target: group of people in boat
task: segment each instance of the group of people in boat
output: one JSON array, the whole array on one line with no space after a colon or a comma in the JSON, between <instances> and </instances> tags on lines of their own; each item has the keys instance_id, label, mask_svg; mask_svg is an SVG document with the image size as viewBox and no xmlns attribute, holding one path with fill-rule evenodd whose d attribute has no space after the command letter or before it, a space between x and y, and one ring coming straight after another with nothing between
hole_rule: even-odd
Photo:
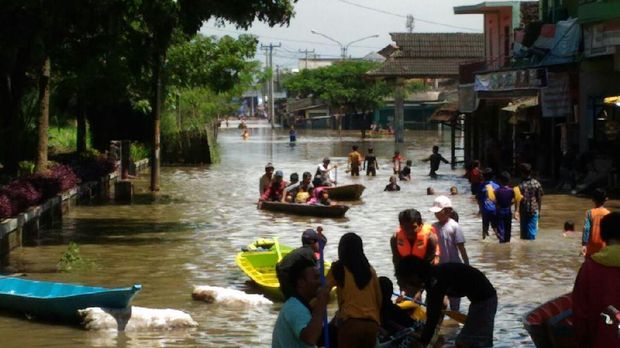
<instances>
[{"instance_id":1,"label":"group of people in boat","mask_svg":"<svg viewBox=\"0 0 620 348\"><path fill-rule=\"evenodd\" d=\"M321 286L319 267L319 253L327 241L321 228L305 230L302 235L302 246L285 256L275 268L281 288L286 300L276 321L273 333L272 347L295 347L322 346L329 341L330 347L375 347L378 340L386 339L402 330L417 324L407 312L392 303L392 295L411 298L420 303L422 292L426 292L426 323L417 334L406 338L408 347L423 347L435 341L437 329L444 315L445 303L449 303L451 310L458 311L461 297L467 297L470 302L469 312L456 341L459 347L492 347L494 319L497 308L497 295L493 286L483 273L470 265L464 245L465 241L459 225L451 216L453 211L450 199L445 196L438 196L429 211L436 216L437 222L433 224L424 223L419 211L412 209L401 211L398 216L398 229L390 239L394 269L400 291L394 294L392 282L386 277L379 277L364 253L362 238L357 233L346 233L340 239L338 246L338 260L334 262ZM322 321L330 291L335 286L338 299L338 311L328 325L329 337L324 336L324 325Z\"/></svg>"},{"instance_id":2,"label":"group of people in boat","mask_svg":"<svg viewBox=\"0 0 620 348\"><path fill-rule=\"evenodd\" d=\"M325 157L322 163L318 165L314 175L309 171L304 172L300 181L298 172L290 175L290 181L285 181L283 170L278 170L274 171L274 167L272 163L268 163L265 167L265 172L261 177L259 181L259 190L260 196L259 201L267 201L306 204L331 205L332 203L329 197L329 192L325 188L336 185L336 181L331 174L337 165L330 166L330 159Z\"/></svg>"}]
</instances>

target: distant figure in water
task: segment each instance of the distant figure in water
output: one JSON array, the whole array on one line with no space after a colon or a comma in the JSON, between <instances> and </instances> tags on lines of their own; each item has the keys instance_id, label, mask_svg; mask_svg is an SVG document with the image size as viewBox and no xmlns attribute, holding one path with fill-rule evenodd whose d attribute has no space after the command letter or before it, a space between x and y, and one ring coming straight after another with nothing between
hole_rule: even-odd
<instances>
[{"instance_id":1,"label":"distant figure in water","mask_svg":"<svg viewBox=\"0 0 620 348\"><path fill-rule=\"evenodd\" d=\"M397 177L396 175L392 175L389 180L389 184L385 187L384 191L400 191L400 187L397 183Z\"/></svg>"},{"instance_id":2,"label":"distant figure in water","mask_svg":"<svg viewBox=\"0 0 620 348\"><path fill-rule=\"evenodd\" d=\"M428 187L427 190L427 195L434 195L435 193L434 189L432 187Z\"/></svg>"},{"instance_id":3,"label":"distant figure in water","mask_svg":"<svg viewBox=\"0 0 620 348\"><path fill-rule=\"evenodd\" d=\"M297 142L296 141L297 134L296 131L293 126L291 126L289 132L289 139L291 143Z\"/></svg>"},{"instance_id":4,"label":"distant figure in water","mask_svg":"<svg viewBox=\"0 0 620 348\"><path fill-rule=\"evenodd\" d=\"M569 220L568 220L564 222L563 235L565 237L571 237L575 235L575 225L573 221Z\"/></svg>"},{"instance_id":5,"label":"distant figure in water","mask_svg":"<svg viewBox=\"0 0 620 348\"><path fill-rule=\"evenodd\" d=\"M438 152L439 150L438 146L433 146L432 150L432 154L427 158L422 160L426 162L430 160L430 169L429 176L432 178L437 178L437 176L436 172L439 168L440 164L440 162L445 162L443 163L449 164L450 162L446 159Z\"/></svg>"},{"instance_id":6,"label":"distant figure in water","mask_svg":"<svg viewBox=\"0 0 620 348\"><path fill-rule=\"evenodd\" d=\"M245 140L248 139L250 135L248 130L246 129L245 128L242 134L242 138Z\"/></svg>"},{"instance_id":7,"label":"distant figure in water","mask_svg":"<svg viewBox=\"0 0 620 348\"><path fill-rule=\"evenodd\" d=\"M452 186L451 188L450 186L450 195L458 195L458 190L456 186Z\"/></svg>"}]
</instances>

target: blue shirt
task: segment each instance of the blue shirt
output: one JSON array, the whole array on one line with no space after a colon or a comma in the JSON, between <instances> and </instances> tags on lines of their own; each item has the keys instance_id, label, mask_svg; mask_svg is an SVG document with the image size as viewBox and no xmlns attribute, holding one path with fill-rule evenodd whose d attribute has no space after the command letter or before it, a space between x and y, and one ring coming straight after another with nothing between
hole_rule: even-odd
<instances>
[{"instance_id":1,"label":"blue shirt","mask_svg":"<svg viewBox=\"0 0 620 348\"><path fill-rule=\"evenodd\" d=\"M300 340L301 331L308 325L311 319L311 312L306 306L295 297L290 297L284 304L280 312L276 321L272 337L272 348L310 348L315 347L307 345Z\"/></svg>"},{"instance_id":2,"label":"blue shirt","mask_svg":"<svg viewBox=\"0 0 620 348\"><path fill-rule=\"evenodd\" d=\"M481 190L478 196L478 198L483 213L496 214L496 208L495 204L489 197L487 191L487 185L490 185L494 192L499 188L498 184L492 181L486 181L481 184Z\"/></svg>"}]
</instances>

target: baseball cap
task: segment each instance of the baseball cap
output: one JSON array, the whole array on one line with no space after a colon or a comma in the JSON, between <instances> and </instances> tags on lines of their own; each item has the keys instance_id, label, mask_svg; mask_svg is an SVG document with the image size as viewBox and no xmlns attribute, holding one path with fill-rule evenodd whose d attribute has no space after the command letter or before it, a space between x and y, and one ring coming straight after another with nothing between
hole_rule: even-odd
<instances>
[{"instance_id":1,"label":"baseball cap","mask_svg":"<svg viewBox=\"0 0 620 348\"><path fill-rule=\"evenodd\" d=\"M270 162L265 165L265 169L270 168L272 168L273 170L274 167L272 163Z\"/></svg>"},{"instance_id":2,"label":"baseball cap","mask_svg":"<svg viewBox=\"0 0 620 348\"><path fill-rule=\"evenodd\" d=\"M436 213L446 208L452 207L451 200L447 197L442 195L437 197L436 197L433 203L433 206L428 210L431 212Z\"/></svg>"},{"instance_id":3,"label":"baseball cap","mask_svg":"<svg viewBox=\"0 0 620 348\"><path fill-rule=\"evenodd\" d=\"M302 245L306 245L311 244L319 240L319 239L318 235L316 231L312 229L306 229L302 234L302 238L301 236L302 241Z\"/></svg>"},{"instance_id":4,"label":"baseball cap","mask_svg":"<svg viewBox=\"0 0 620 348\"><path fill-rule=\"evenodd\" d=\"M284 175L283 176L283 172L282 170L278 170L275 172L275 176L283 177Z\"/></svg>"}]
</instances>

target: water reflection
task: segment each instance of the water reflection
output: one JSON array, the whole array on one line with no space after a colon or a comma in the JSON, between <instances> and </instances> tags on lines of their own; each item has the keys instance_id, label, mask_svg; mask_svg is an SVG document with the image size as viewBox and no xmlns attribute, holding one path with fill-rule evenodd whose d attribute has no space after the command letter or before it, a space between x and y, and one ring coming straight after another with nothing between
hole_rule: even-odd
<instances>
[{"instance_id":1,"label":"water reflection","mask_svg":"<svg viewBox=\"0 0 620 348\"><path fill-rule=\"evenodd\" d=\"M509 245L500 245L492 238L482 241L480 221L461 170L453 171L442 163L437 180L428 178L428 164L418 161L430 154L432 145L438 144L444 156L449 154L449 134L436 131L407 132L407 142L399 148L405 158L414 160L413 181L400 183L401 192L383 192L391 172L390 159L395 148L391 138L360 140L358 132L331 133L299 130L296 147L289 146L287 130L251 129L251 137L243 141L238 129L225 129L220 132L221 163L209 166L185 168L169 167L162 170L162 195L154 196L147 192L149 175L142 175L136 182L136 201L131 205L96 205L79 207L71 212L58 228L50 230L33 246L20 249L10 256L10 269L28 273L29 278L83 283L92 285L121 286L143 283L143 291L136 297L135 304L144 307L180 309L190 313L200 325L198 329L178 332L130 333L93 333L74 328L29 322L11 317L0 317L0 334L5 338L2 347L160 347L266 347L270 345L272 327L281 304L259 308L235 309L193 301L190 294L194 285L230 286L249 292L255 291L235 265L234 258L239 249L258 237L279 237L282 243L296 246L300 244L300 232L307 228L323 225L329 240L326 250L327 259L336 257L339 237L346 232L357 232L363 237L367 256L380 275L393 276L388 239L397 227L397 215L400 210L413 207L419 209L430 222L435 219L427 211L435 196L426 196L426 187L433 187L438 194L447 194L454 184L462 194L452 197L467 239L466 245L472 265L483 270L498 290L499 302L495 333L497 346L533 346L520 321L522 315L536 304L570 290L580 261L578 254L579 238L562 238L561 227L567 217L579 222L589 204L588 200L565 196L545 196L539 240L532 242L515 239ZM293 172L313 171L325 155L343 165L338 171L338 181L342 183L358 182L368 186L360 202L352 202L345 219L326 219L276 214L256 209L258 179L266 162L272 162L288 176ZM363 153L372 145L380 166L376 177L347 177L344 172L347 153L355 142ZM55 265L70 240L80 244L81 256L92 262L93 267L82 272L64 274L54 273ZM445 329L446 341L450 344L457 329L453 323Z\"/></svg>"}]
</instances>

